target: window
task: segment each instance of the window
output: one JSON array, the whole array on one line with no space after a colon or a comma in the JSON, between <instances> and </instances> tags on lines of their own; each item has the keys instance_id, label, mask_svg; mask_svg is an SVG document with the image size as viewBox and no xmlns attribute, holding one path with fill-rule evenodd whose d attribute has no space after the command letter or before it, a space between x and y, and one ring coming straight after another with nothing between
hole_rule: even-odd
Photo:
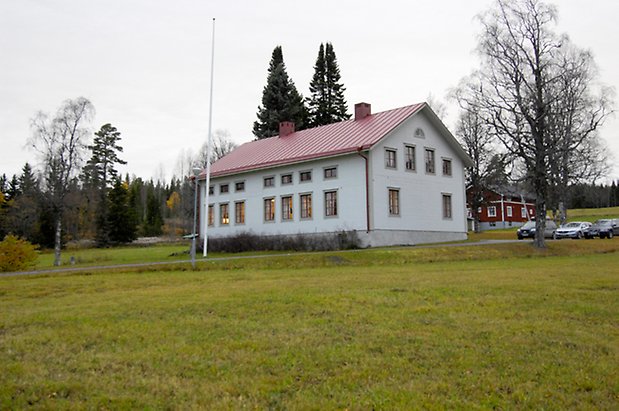
<instances>
[{"instance_id":1,"label":"window","mask_svg":"<svg viewBox=\"0 0 619 411\"><path fill-rule=\"evenodd\" d=\"M336 178L337 176L337 167L329 167L324 169L324 179Z\"/></svg>"},{"instance_id":2,"label":"window","mask_svg":"<svg viewBox=\"0 0 619 411\"><path fill-rule=\"evenodd\" d=\"M292 220L293 218L293 205L292 196L285 196L281 198L282 216L282 220L287 221Z\"/></svg>"},{"instance_id":3,"label":"window","mask_svg":"<svg viewBox=\"0 0 619 411\"><path fill-rule=\"evenodd\" d=\"M236 182L235 185L235 191L237 192L241 192L245 190L245 182L243 181L239 182Z\"/></svg>"},{"instance_id":4,"label":"window","mask_svg":"<svg viewBox=\"0 0 619 411\"><path fill-rule=\"evenodd\" d=\"M214 186L210 186L209 189L209 195L213 195L214 193Z\"/></svg>"},{"instance_id":5,"label":"window","mask_svg":"<svg viewBox=\"0 0 619 411\"><path fill-rule=\"evenodd\" d=\"M240 202L236 202L235 205L235 224L244 224L245 222L245 203L246 202L242 201Z\"/></svg>"},{"instance_id":6,"label":"window","mask_svg":"<svg viewBox=\"0 0 619 411\"><path fill-rule=\"evenodd\" d=\"M292 174L283 174L281 177L281 184L284 185L288 184L292 184L293 180Z\"/></svg>"},{"instance_id":7,"label":"window","mask_svg":"<svg viewBox=\"0 0 619 411\"><path fill-rule=\"evenodd\" d=\"M496 206L489 206L488 209L488 217L496 217Z\"/></svg>"},{"instance_id":8,"label":"window","mask_svg":"<svg viewBox=\"0 0 619 411\"><path fill-rule=\"evenodd\" d=\"M275 181L273 176L269 176L271 177L265 177L264 180L264 187L273 187L275 184L274 180Z\"/></svg>"},{"instance_id":9,"label":"window","mask_svg":"<svg viewBox=\"0 0 619 411\"><path fill-rule=\"evenodd\" d=\"M443 219L451 219L452 217L452 208L451 195L449 194L443 194L442 197Z\"/></svg>"},{"instance_id":10,"label":"window","mask_svg":"<svg viewBox=\"0 0 619 411\"><path fill-rule=\"evenodd\" d=\"M433 149L425 149L425 163L426 173L430 174L434 174L435 172L435 154Z\"/></svg>"},{"instance_id":11,"label":"window","mask_svg":"<svg viewBox=\"0 0 619 411\"><path fill-rule=\"evenodd\" d=\"M227 184L221 184L220 187L220 194L227 193L229 192L229 185Z\"/></svg>"},{"instance_id":12,"label":"window","mask_svg":"<svg viewBox=\"0 0 619 411\"><path fill-rule=\"evenodd\" d=\"M405 166L406 170L413 171L417 170L416 169L415 154L415 147L413 146L405 146Z\"/></svg>"},{"instance_id":13,"label":"window","mask_svg":"<svg viewBox=\"0 0 619 411\"><path fill-rule=\"evenodd\" d=\"M330 216L337 216L337 191L327 191L329 192L325 192L325 215L329 217Z\"/></svg>"},{"instance_id":14,"label":"window","mask_svg":"<svg viewBox=\"0 0 619 411\"><path fill-rule=\"evenodd\" d=\"M212 204L208 206L208 226L214 226L214 207Z\"/></svg>"},{"instance_id":15,"label":"window","mask_svg":"<svg viewBox=\"0 0 619 411\"><path fill-rule=\"evenodd\" d=\"M300 179L301 182L305 182L313 180L312 179L312 172L310 171L304 171L299 173Z\"/></svg>"},{"instance_id":16,"label":"window","mask_svg":"<svg viewBox=\"0 0 619 411\"><path fill-rule=\"evenodd\" d=\"M442 171L444 176L452 176L452 161L449 159L443 159L442 162Z\"/></svg>"},{"instance_id":17,"label":"window","mask_svg":"<svg viewBox=\"0 0 619 411\"><path fill-rule=\"evenodd\" d=\"M507 206L506 208L506 212L508 217L512 217L512 206Z\"/></svg>"},{"instance_id":18,"label":"window","mask_svg":"<svg viewBox=\"0 0 619 411\"><path fill-rule=\"evenodd\" d=\"M229 204L227 203L223 203L225 204L220 204L220 224L223 225L228 225L230 220L229 219Z\"/></svg>"},{"instance_id":19,"label":"window","mask_svg":"<svg viewBox=\"0 0 619 411\"><path fill-rule=\"evenodd\" d=\"M397 189L389 189L389 194L388 192L389 198L388 197L389 205L389 215L395 216L400 215L399 194L399 190Z\"/></svg>"},{"instance_id":20,"label":"window","mask_svg":"<svg viewBox=\"0 0 619 411\"><path fill-rule=\"evenodd\" d=\"M526 217L527 219L527 212L526 207L522 207L521 210L521 218L525 219Z\"/></svg>"},{"instance_id":21,"label":"window","mask_svg":"<svg viewBox=\"0 0 619 411\"><path fill-rule=\"evenodd\" d=\"M385 152L385 164L386 168L396 168L396 154L397 154L396 150L392 149L386 149Z\"/></svg>"},{"instance_id":22,"label":"window","mask_svg":"<svg viewBox=\"0 0 619 411\"><path fill-rule=\"evenodd\" d=\"M312 195L310 194L301 194L300 197L301 211L300 215L302 219L308 219L312 218Z\"/></svg>"},{"instance_id":23,"label":"window","mask_svg":"<svg viewBox=\"0 0 619 411\"><path fill-rule=\"evenodd\" d=\"M264 220L267 221L274 221L275 217L275 199L273 198L269 198L264 200Z\"/></svg>"},{"instance_id":24,"label":"window","mask_svg":"<svg viewBox=\"0 0 619 411\"><path fill-rule=\"evenodd\" d=\"M425 138L425 134L423 130L424 129L418 128L415 131L415 137L420 138Z\"/></svg>"}]
</instances>

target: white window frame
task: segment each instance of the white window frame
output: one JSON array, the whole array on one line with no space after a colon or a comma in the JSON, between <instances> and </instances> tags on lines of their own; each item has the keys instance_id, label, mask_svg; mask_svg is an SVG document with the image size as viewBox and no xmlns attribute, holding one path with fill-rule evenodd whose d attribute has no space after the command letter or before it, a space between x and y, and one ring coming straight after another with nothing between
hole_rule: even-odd
<instances>
[{"instance_id":1,"label":"white window frame","mask_svg":"<svg viewBox=\"0 0 619 411\"><path fill-rule=\"evenodd\" d=\"M411 144L405 144L404 154L405 158L405 170L411 172L416 172L416 146ZM409 156L409 149L412 149L412 156ZM411 166L409 169L409 162Z\"/></svg>"},{"instance_id":2,"label":"white window frame","mask_svg":"<svg viewBox=\"0 0 619 411\"><path fill-rule=\"evenodd\" d=\"M293 196L294 195L290 194L288 195L284 195L280 196L281 214L281 218L282 222L289 222L294 221L294 213L293 209L294 205ZM286 201L290 201L287 207L286 205Z\"/></svg>"},{"instance_id":3,"label":"white window frame","mask_svg":"<svg viewBox=\"0 0 619 411\"><path fill-rule=\"evenodd\" d=\"M323 179L326 180L336 179L338 176L338 167L336 166L330 166L328 167L324 167L323 170ZM334 175L330 176L327 176L327 172L328 172L332 171L333 169Z\"/></svg>"},{"instance_id":4,"label":"white window frame","mask_svg":"<svg viewBox=\"0 0 619 411\"><path fill-rule=\"evenodd\" d=\"M388 187L388 211L390 217L399 217L401 208L400 201L400 189L395 187ZM396 194L394 198L392 198L392 194ZM395 198L395 204L391 202Z\"/></svg>"},{"instance_id":5,"label":"white window frame","mask_svg":"<svg viewBox=\"0 0 619 411\"><path fill-rule=\"evenodd\" d=\"M397 169L397 149L389 147L388 147L386 148L385 149L385 168L390 169Z\"/></svg>"},{"instance_id":6,"label":"white window frame","mask_svg":"<svg viewBox=\"0 0 619 411\"><path fill-rule=\"evenodd\" d=\"M338 213L338 190L325 190L324 193L324 214L325 218L337 218L339 214ZM327 196L330 194L334 194L335 196L333 204L334 213L330 214L328 212L330 208L328 203Z\"/></svg>"},{"instance_id":7,"label":"white window frame","mask_svg":"<svg viewBox=\"0 0 619 411\"><path fill-rule=\"evenodd\" d=\"M220 226L229 226L230 224L230 205L227 201L226 203L220 203L219 206L220 222ZM226 211L224 214L224 207Z\"/></svg>"},{"instance_id":8,"label":"white window frame","mask_svg":"<svg viewBox=\"0 0 619 411\"><path fill-rule=\"evenodd\" d=\"M275 176L267 176L263 177L263 187L266 188L275 187L276 183L275 182ZM269 185L266 184L267 180L272 181L272 183L273 184Z\"/></svg>"},{"instance_id":9,"label":"white window frame","mask_svg":"<svg viewBox=\"0 0 619 411\"><path fill-rule=\"evenodd\" d=\"M453 163L451 158L442 158L442 175L448 177L452 177L453 175ZM446 170L446 165L448 165L448 170ZM447 173L445 172L448 171Z\"/></svg>"},{"instance_id":10,"label":"white window frame","mask_svg":"<svg viewBox=\"0 0 619 411\"><path fill-rule=\"evenodd\" d=\"M313 173L311 169L309 170L305 170L299 171L299 182L302 183L310 183L313 179ZM303 180L302 175L309 173L309 179L304 179Z\"/></svg>"},{"instance_id":11,"label":"white window frame","mask_svg":"<svg viewBox=\"0 0 619 411\"><path fill-rule=\"evenodd\" d=\"M242 201L235 201L235 225L243 225L245 224L246 214L245 200L240 200ZM239 213L238 206L242 204L242 209L241 213L242 221L239 221Z\"/></svg>"},{"instance_id":12,"label":"white window frame","mask_svg":"<svg viewBox=\"0 0 619 411\"><path fill-rule=\"evenodd\" d=\"M437 174L436 173L436 156L435 149L427 147L425 147L424 150L424 156L425 170L426 174L433 175ZM430 156L428 155L431 154ZM431 164L431 169L430 167Z\"/></svg>"},{"instance_id":13,"label":"white window frame","mask_svg":"<svg viewBox=\"0 0 619 411\"><path fill-rule=\"evenodd\" d=\"M488 217L497 217L497 213L496 206L488 206L487 209Z\"/></svg>"},{"instance_id":14,"label":"white window frame","mask_svg":"<svg viewBox=\"0 0 619 411\"><path fill-rule=\"evenodd\" d=\"M264 198L263 199L263 221L266 223L273 223L275 222L276 214L276 204L275 197L266 197ZM267 201L269 201L271 205L270 204L271 215L272 213L272 218L267 219Z\"/></svg>"},{"instance_id":15,"label":"white window frame","mask_svg":"<svg viewBox=\"0 0 619 411\"><path fill-rule=\"evenodd\" d=\"M452 220L453 218L453 211L452 194L450 193L442 193L441 195L442 207L442 211L443 219L448 220Z\"/></svg>"},{"instance_id":16,"label":"white window frame","mask_svg":"<svg viewBox=\"0 0 619 411\"><path fill-rule=\"evenodd\" d=\"M282 186L284 185L288 185L293 184L293 173L284 173L286 174L282 174L280 178L280 182ZM284 178L286 177L290 177L290 182L284 182Z\"/></svg>"},{"instance_id":17,"label":"white window frame","mask_svg":"<svg viewBox=\"0 0 619 411\"><path fill-rule=\"evenodd\" d=\"M310 220L312 219L313 205L312 193L300 193L299 196L299 208L300 206L299 215L301 220ZM308 211L308 215L304 216L303 210L304 204L304 200L303 202L304 197L309 197L309 210L305 210Z\"/></svg>"}]
</instances>

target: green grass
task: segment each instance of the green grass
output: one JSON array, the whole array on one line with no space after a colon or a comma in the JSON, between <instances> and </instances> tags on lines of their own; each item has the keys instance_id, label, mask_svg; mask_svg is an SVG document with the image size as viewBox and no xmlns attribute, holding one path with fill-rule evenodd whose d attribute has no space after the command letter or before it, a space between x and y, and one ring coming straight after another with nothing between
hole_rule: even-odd
<instances>
[{"instance_id":1,"label":"green grass","mask_svg":"<svg viewBox=\"0 0 619 411\"><path fill-rule=\"evenodd\" d=\"M619 218L619 207L612 207L610 208L581 209L572 209L568 210L568 217L570 221L586 221L593 222L598 219Z\"/></svg>"},{"instance_id":2,"label":"green grass","mask_svg":"<svg viewBox=\"0 0 619 411\"><path fill-rule=\"evenodd\" d=\"M559 241L540 252L527 243L459 248L370 250L344 253L318 253L266 258L203 262L200 271L167 271L162 268L0 278L0 409L164 408L249 409L491 409L616 409L619 393L619 240Z\"/></svg>"},{"instance_id":3,"label":"green grass","mask_svg":"<svg viewBox=\"0 0 619 411\"><path fill-rule=\"evenodd\" d=\"M76 266L110 265L148 262L185 260L189 258L189 244L164 244L160 245L115 247L115 248L70 249L63 250L61 256L62 258L61 265L65 266L70 264L71 257L74 257ZM53 250L47 250L40 253L35 269L53 268L54 254Z\"/></svg>"}]
</instances>

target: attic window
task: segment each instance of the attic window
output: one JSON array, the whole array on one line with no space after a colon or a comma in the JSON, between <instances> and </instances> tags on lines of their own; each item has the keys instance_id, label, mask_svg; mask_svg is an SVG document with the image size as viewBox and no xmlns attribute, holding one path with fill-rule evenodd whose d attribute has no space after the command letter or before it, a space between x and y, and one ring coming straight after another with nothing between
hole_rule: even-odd
<instances>
[{"instance_id":1,"label":"attic window","mask_svg":"<svg viewBox=\"0 0 619 411\"><path fill-rule=\"evenodd\" d=\"M415 131L415 137L420 138L425 138L425 134L423 130L424 129L418 128Z\"/></svg>"}]
</instances>

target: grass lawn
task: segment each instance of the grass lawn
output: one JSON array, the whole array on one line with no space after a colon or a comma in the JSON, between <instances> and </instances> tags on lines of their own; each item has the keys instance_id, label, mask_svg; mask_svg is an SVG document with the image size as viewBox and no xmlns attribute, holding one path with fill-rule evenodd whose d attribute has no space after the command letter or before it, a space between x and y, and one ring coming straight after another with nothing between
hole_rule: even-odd
<instances>
[{"instance_id":1,"label":"grass lawn","mask_svg":"<svg viewBox=\"0 0 619 411\"><path fill-rule=\"evenodd\" d=\"M557 241L539 253L527 242L503 245L428 249L387 249L342 253L322 253L202 263L199 271L167 271L162 268L126 270L0 278L0 409L43 408L132 409L136 408L277 409L491 409L616 409L619 399L619 240Z\"/></svg>"},{"instance_id":2,"label":"grass lawn","mask_svg":"<svg viewBox=\"0 0 619 411\"><path fill-rule=\"evenodd\" d=\"M615 218L619 218L619 207L612 207L608 208L581 209L572 209L568 210L568 217L570 221L586 221L593 222L599 219Z\"/></svg>"},{"instance_id":3,"label":"grass lawn","mask_svg":"<svg viewBox=\"0 0 619 411\"><path fill-rule=\"evenodd\" d=\"M70 265L70 258L74 257L76 266L110 265L149 262L186 260L190 258L188 253L190 246L190 242L177 244L163 244L144 246L132 246L108 248L67 249L62 250L61 259L61 265L65 266ZM34 268L38 269L53 268L54 254L53 250L47 250L41 252Z\"/></svg>"}]
</instances>

